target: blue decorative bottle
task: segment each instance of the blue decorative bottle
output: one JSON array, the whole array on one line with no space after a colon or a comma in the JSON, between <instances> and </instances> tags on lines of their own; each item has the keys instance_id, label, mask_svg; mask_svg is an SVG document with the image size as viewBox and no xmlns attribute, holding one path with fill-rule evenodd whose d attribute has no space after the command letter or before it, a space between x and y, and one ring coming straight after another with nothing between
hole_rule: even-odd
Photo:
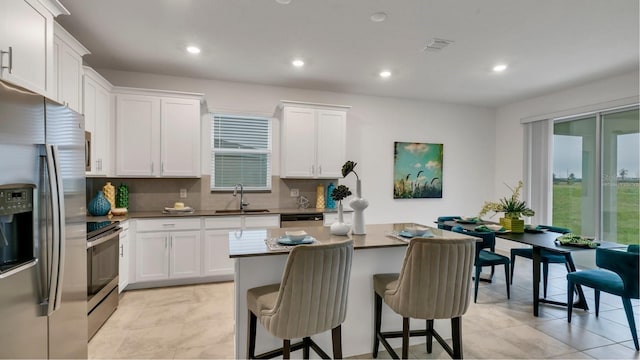
<instances>
[{"instance_id":1,"label":"blue decorative bottle","mask_svg":"<svg viewBox=\"0 0 640 360\"><path fill-rule=\"evenodd\" d=\"M326 208L330 209L334 209L336 207L335 200L332 199L331 194L335 188L335 186L332 182L328 185L327 189L326 204Z\"/></svg>"},{"instance_id":2,"label":"blue decorative bottle","mask_svg":"<svg viewBox=\"0 0 640 360\"><path fill-rule=\"evenodd\" d=\"M107 199L102 191L98 191L97 195L88 203L87 209L90 214L94 216L103 216L108 214L111 208L111 204Z\"/></svg>"}]
</instances>

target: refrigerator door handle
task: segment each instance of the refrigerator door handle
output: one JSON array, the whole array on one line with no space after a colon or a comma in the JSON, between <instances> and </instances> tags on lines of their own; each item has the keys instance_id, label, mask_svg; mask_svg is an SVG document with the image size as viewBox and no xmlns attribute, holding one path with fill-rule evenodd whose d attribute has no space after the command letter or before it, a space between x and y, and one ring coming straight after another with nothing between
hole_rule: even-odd
<instances>
[{"instance_id":1,"label":"refrigerator door handle","mask_svg":"<svg viewBox=\"0 0 640 360\"><path fill-rule=\"evenodd\" d=\"M47 169L49 182L49 192L51 200L52 210L52 246L51 267L48 294L47 315L51 315L56 310L60 307L60 301L62 286L62 269L64 258L63 229L65 228L60 226L61 222L60 191L60 177L57 170L59 169L57 157L58 154L56 146L51 146L47 145L45 148L46 154Z\"/></svg>"},{"instance_id":2,"label":"refrigerator door handle","mask_svg":"<svg viewBox=\"0 0 640 360\"><path fill-rule=\"evenodd\" d=\"M55 172L57 188L55 198L57 202L53 204L57 209L58 218L54 220L54 227L58 228L59 255L58 266L58 277L55 294L55 302L53 310L57 310L61 307L62 300L63 280L66 250L66 235L65 222L66 216L65 212L63 183L62 179L58 146L56 145L52 145L53 160L55 167Z\"/></svg>"}]
</instances>

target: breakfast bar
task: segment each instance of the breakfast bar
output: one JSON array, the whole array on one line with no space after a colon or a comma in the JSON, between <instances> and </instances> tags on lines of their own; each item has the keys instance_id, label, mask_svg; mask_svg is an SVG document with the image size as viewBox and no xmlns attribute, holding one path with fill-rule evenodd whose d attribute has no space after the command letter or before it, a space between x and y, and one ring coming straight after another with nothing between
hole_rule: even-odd
<instances>
[{"instance_id":1,"label":"breakfast bar","mask_svg":"<svg viewBox=\"0 0 640 360\"><path fill-rule=\"evenodd\" d=\"M328 243L344 241L351 238L354 242L354 252L349 289L347 315L342 327L343 356L349 356L370 353L372 348L374 309L373 283L372 275L378 273L392 273L400 271L408 242L392 235L417 224L403 223L389 224L366 225L366 235L337 236L330 234L329 227L315 227L295 229L241 230L229 233L229 254L235 261L235 358L246 358L247 317L246 293L249 288L280 282L288 254L286 248L281 251L270 250L265 240L281 238L289 230L304 230L319 243ZM282 346L281 341L271 336L258 326L256 352L258 353ZM448 239L470 238L469 236L429 227L428 234L435 238ZM385 309L382 314L384 327L401 328L402 318ZM447 320L435 320L435 328L445 338L450 337L450 326ZM327 332L313 338L323 349L331 349L331 333ZM415 329L424 329L424 321L412 321L411 326ZM424 342L424 339L415 338L416 343Z\"/></svg>"}]
</instances>

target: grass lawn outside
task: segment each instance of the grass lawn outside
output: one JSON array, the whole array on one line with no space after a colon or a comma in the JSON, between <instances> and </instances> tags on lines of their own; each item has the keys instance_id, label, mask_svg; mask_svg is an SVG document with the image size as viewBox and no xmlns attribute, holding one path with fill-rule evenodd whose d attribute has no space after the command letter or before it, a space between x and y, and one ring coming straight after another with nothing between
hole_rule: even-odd
<instances>
[{"instance_id":1,"label":"grass lawn outside","mask_svg":"<svg viewBox=\"0 0 640 360\"><path fill-rule=\"evenodd\" d=\"M629 182L617 186L617 210L616 214L617 238L615 242L623 244L636 244L640 243L640 187L638 182ZM553 187L553 225L570 228L575 233L580 233L582 218L581 210L582 192L582 188L581 183L578 182L571 184L554 183Z\"/></svg>"}]
</instances>

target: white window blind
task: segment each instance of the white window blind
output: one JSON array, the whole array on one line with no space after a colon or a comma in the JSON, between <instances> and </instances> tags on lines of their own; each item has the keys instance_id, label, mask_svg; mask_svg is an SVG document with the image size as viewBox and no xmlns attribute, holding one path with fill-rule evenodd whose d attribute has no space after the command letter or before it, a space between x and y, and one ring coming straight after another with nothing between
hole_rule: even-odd
<instances>
[{"instance_id":1,"label":"white window blind","mask_svg":"<svg viewBox=\"0 0 640 360\"><path fill-rule=\"evenodd\" d=\"M271 120L267 118L213 114L211 124L211 156L211 180L210 189L214 191L221 190L232 190L236 184L243 184L245 190L271 190L271 150L272 146L271 127Z\"/></svg>"}]
</instances>

